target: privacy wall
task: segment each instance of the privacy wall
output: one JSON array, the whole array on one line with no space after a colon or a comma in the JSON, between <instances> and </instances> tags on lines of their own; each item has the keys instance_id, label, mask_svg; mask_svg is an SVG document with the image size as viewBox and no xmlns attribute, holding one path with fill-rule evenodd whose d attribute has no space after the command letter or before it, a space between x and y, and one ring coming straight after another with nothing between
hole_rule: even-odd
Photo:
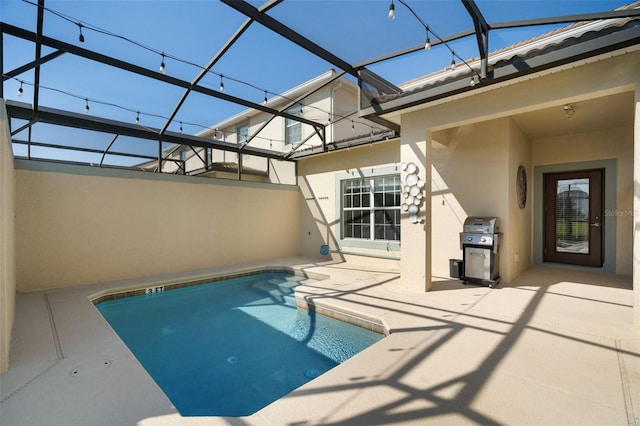
<instances>
[{"instance_id":1,"label":"privacy wall","mask_svg":"<svg viewBox=\"0 0 640 426\"><path fill-rule=\"evenodd\" d=\"M16 267L18 292L64 287L252 262L298 255L299 238L299 190L294 186L217 180L44 163L17 161L16 180Z\"/></svg>"},{"instance_id":2,"label":"privacy wall","mask_svg":"<svg viewBox=\"0 0 640 426\"><path fill-rule=\"evenodd\" d=\"M9 143L10 137L6 119L6 113L4 105L4 101L0 100L0 372L7 371L9 363L9 347L14 315L16 283L15 279L14 250L15 190L13 158Z\"/></svg>"}]
</instances>

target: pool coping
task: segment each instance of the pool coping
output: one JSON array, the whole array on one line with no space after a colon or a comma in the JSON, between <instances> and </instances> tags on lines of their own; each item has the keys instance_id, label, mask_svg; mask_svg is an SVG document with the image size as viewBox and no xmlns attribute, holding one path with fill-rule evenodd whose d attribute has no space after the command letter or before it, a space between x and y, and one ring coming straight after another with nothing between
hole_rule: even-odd
<instances>
[{"instance_id":1,"label":"pool coping","mask_svg":"<svg viewBox=\"0 0 640 426\"><path fill-rule=\"evenodd\" d=\"M232 279L256 275L262 273L289 273L299 276L312 279L321 280L329 279L331 276L317 273L308 273L297 268L286 266L270 266L266 267L255 267L229 272L224 272L212 273L194 278L188 278L152 279L144 283L108 288L88 296L88 299L95 305L105 301L116 300L123 298L138 296L147 294L149 289L153 289L158 287L162 287L163 291L168 291L187 287L216 282L228 279Z\"/></svg>"},{"instance_id":2,"label":"pool coping","mask_svg":"<svg viewBox=\"0 0 640 426\"><path fill-rule=\"evenodd\" d=\"M130 297L140 296L154 292L158 287L163 292L205 284L209 284L221 281L252 276L267 273L287 273L297 276L320 281L331 279L331 275L304 271L299 268L287 266L269 266L265 267L253 267L225 273L215 273L193 279L161 279L135 285L120 287L109 288L90 295L87 298L95 305L108 301L117 300ZM317 302L310 300L308 295L301 294L297 289L306 284L302 283L294 288L297 307L315 313L386 336L390 335L388 329L380 319L362 313Z\"/></svg>"},{"instance_id":3,"label":"pool coping","mask_svg":"<svg viewBox=\"0 0 640 426\"><path fill-rule=\"evenodd\" d=\"M495 424L544 423L622 424L640 418L633 398L640 390L637 383L640 340L630 324L632 295L630 278L538 267L533 268L513 283L494 289L443 282L435 284L436 290L428 293L406 290L397 272L347 263L324 262L301 257L254 264L178 273L165 277L150 277L18 295L18 307L11 369L3 375L2 424L96 424L178 425L383 424L477 424L480 416ZM296 297L314 309L326 309L349 316L377 318L387 326L391 334L352 358L250 416L236 418L222 417L182 417L92 304L90 298L123 289L142 288L152 283L175 283L275 267L283 265L307 274L327 273L331 278L296 287ZM93 368L107 360L112 361L108 370ZM69 376L79 367L92 374Z\"/></svg>"},{"instance_id":4,"label":"pool coping","mask_svg":"<svg viewBox=\"0 0 640 426\"><path fill-rule=\"evenodd\" d=\"M353 325L385 336L389 336L389 331L383 322L378 318L366 315L361 312L357 312L347 309L330 306L308 300L307 296L299 294L296 290L297 307L303 309Z\"/></svg>"}]
</instances>

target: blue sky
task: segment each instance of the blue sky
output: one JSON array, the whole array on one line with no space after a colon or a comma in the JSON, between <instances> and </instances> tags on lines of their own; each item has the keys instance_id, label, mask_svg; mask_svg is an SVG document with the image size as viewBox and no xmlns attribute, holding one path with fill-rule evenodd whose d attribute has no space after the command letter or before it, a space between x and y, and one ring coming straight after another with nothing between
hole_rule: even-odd
<instances>
[{"instance_id":1,"label":"blue sky","mask_svg":"<svg viewBox=\"0 0 640 426\"><path fill-rule=\"evenodd\" d=\"M45 12L44 27L45 35L157 71L162 59L160 52L204 66L246 18L221 2L206 0L190 1L164 0L47 0L44 5L54 12ZM396 20L387 19L389 0L286 0L268 13L352 64L367 60L424 42L426 31L405 7L396 2ZM97 102L90 102L92 114L133 123L137 111L141 112L141 124L160 128L165 120L153 115L169 116L184 90L70 55L64 55L42 66L41 85L50 88L41 90L41 105L83 113L86 98ZM253 25L214 68L215 72L249 83L256 88L224 78L225 92L257 102L262 102L264 91L280 93L326 71L332 66L257 24ZM495 22L611 10L626 3L622 1L563 0L476 0L489 22ZM472 28L473 23L459 0L406 0L437 35L444 37ZM450 51L440 47L370 67L393 83L400 83L446 67L451 61ZM242 107L192 93L169 128L177 132L180 122L210 125L238 112ZM32 4L38 0L0 0L0 16L3 21L35 32L37 8ZM5 35L4 42L4 71L11 70L34 59L33 44ZM553 27L535 27L522 30L491 31L490 48L494 50L547 31ZM199 68L166 57L166 74L190 81L198 74ZM477 56L474 39L452 44L456 53L465 58ZM24 81L21 101L32 102L34 73L28 72L16 77ZM17 99L18 80L9 80L4 85L6 99ZM206 77L200 84L217 90L220 84L220 76L213 74ZM148 47L142 48L126 41L91 30L91 25ZM78 41L78 22L83 23L84 44ZM182 124L185 132L196 133L201 127ZM250 1L257 7L262 2ZM121 108L98 103L111 103Z\"/></svg>"}]
</instances>

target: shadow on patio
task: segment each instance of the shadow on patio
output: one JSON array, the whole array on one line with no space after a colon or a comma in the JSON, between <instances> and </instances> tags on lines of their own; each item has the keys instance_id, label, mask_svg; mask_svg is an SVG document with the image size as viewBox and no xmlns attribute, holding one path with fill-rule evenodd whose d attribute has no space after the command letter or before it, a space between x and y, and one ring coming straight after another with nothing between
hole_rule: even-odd
<instances>
[{"instance_id":1,"label":"shadow on patio","mask_svg":"<svg viewBox=\"0 0 640 426\"><path fill-rule=\"evenodd\" d=\"M319 283L304 296L311 303L378 317L391 332L386 339L322 377L295 391L258 414L269 422L284 420L281 410L287 410L286 424L354 425L427 423L442 424L634 424L639 414L633 402L638 400L638 386L632 378L637 377L640 352L638 335L632 330L632 299L630 278L541 267L531 269L510 285L492 289L445 282L446 291L407 295L387 292L396 277L373 283L366 281L334 289ZM298 409L304 405L306 415Z\"/></svg>"}]
</instances>

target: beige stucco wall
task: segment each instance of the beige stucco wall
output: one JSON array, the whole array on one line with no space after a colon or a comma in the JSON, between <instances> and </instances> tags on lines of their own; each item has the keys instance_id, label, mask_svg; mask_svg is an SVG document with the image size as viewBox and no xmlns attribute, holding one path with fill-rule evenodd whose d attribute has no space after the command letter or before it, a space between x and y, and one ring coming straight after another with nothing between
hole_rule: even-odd
<instances>
[{"instance_id":1,"label":"beige stucco wall","mask_svg":"<svg viewBox=\"0 0 640 426\"><path fill-rule=\"evenodd\" d=\"M14 232L15 218L15 186L13 156L10 145L10 137L4 101L0 99L0 372L7 371L9 364L9 347L11 339L14 315L16 287L15 264L15 236Z\"/></svg>"},{"instance_id":2,"label":"beige stucco wall","mask_svg":"<svg viewBox=\"0 0 640 426\"><path fill-rule=\"evenodd\" d=\"M633 256L632 266L634 285L634 321L635 329L640 331L640 283L640 244L640 83L635 88L634 104L635 102L634 124L633 135L634 133L633 156L634 161L633 176L633 202L632 206L633 210L632 227L632 250Z\"/></svg>"},{"instance_id":3,"label":"beige stucco wall","mask_svg":"<svg viewBox=\"0 0 640 426\"><path fill-rule=\"evenodd\" d=\"M336 238L336 228L339 224L340 218L336 212L340 198L336 191L336 174L354 173L354 177L358 177L360 172L365 169L370 170L399 166L399 141L392 141L370 146L365 146L301 160L298 163L298 180L301 191L300 208L300 246L301 254L305 256L319 256L320 246L326 244L333 250L340 249L344 251L378 255L400 256L397 251L378 250L340 246ZM384 263L397 266L397 261L364 256L334 253L332 258L354 260L361 264L366 263L379 264Z\"/></svg>"},{"instance_id":4,"label":"beige stucco wall","mask_svg":"<svg viewBox=\"0 0 640 426\"><path fill-rule=\"evenodd\" d=\"M533 166L570 163L577 163L603 159L615 159L617 163L616 186L616 211L621 212L616 218L616 260L615 273L628 275L632 274L632 258L633 222L633 215L624 213L633 211L633 169L634 165L633 154L633 127L621 127L592 132L553 137L532 141L532 158Z\"/></svg>"},{"instance_id":5,"label":"beige stucco wall","mask_svg":"<svg viewBox=\"0 0 640 426\"><path fill-rule=\"evenodd\" d=\"M219 128L216 133L218 139L237 144L237 128L243 125L249 125L249 136L260 130L259 135L250 141L250 147L262 148L285 152L290 150L291 146L284 143L285 125L285 119L281 117L273 118L271 114L258 111L248 112L236 120L232 120L228 127ZM329 116L325 111L331 111L331 87L328 86L304 99L302 117L319 123L328 123ZM302 124L302 139L312 136L304 147L318 146L322 142L310 125ZM231 161L235 154L218 152L214 161ZM286 100L282 99L278 99L269 102L268 106L278 109L283 108ZM213 135L214 131L212 130L205 133L205 135ZM266 127L261 130L267 121ZM246 164L253 167L254 165Z\"/></svg>"},{"instance_id":6,"label":"beige stucco wall","mask_svg":"<svg viewBox=\"0 0 640 426\"><path fill-rule=\"evenodd\" d=\"M16 173L16 208L19 213L16 221L17 289L21 292L107 281L258 261L297 255L299 240L299 192L296 187L128 172L55 165L43 165L51 170L34 170L21 167L36 167L30 163L20 163Z\"/></svg>"},{"instance_id":7,"label":"beige stucco wall","mask_svg":"<svg viewBox=\"0 0 640 426\"><path fill-rule=\"evenodd\" d=\"M509 119L509 138L508 177L507 202L508 208L508 220L505 227L511 234L507 241L508 249L503 258L507 263L508 278L511 280L515 278L532 264L532 242L533 198L532 192L533 170L531 159L531 142L515 123L513 120ZM520 208L518 197L518 182L516 178L520 165L525 167L527 182L527 194L524 208Z\"/></svg>"},{"instance_id":8,"label":"beige stucco wall","mask_svg":"<svg viewBox=\"0 0 640 426\"><path fill-rule=\"evenodd\" d=\"M281 161L277 160L269 159L269 182L273 183L282 184L288 184L293 185L297 184L296 167L296 163L291 161Z\"/></svg>"},{"instance_id":9,"label":"beige stucco wall","mask_svg":"<svg viewBox=\"0 0 640 426\"><path fill-rule=\"evenodd\" d=\"M403 116L402 123L403 128L400 145L400 158L403 163L408 165L412 163L416 165L418 178L426 182L423 190L425 203L421 206L418 214L419 222L412 223L408 214L403 214L401 220L401 259L400 263L401 285L413 291L427 291L431 289L433 271L430 259L430 252L436 250L436 246L431 244L431 224L426 213L430 211L430 196L431 190L430 186L432 171L426 162L426 158L431 158L431 145L428 141L431 135L418 125L422 119L420 115ZM408 171L403 171L401 177L403 183L407 182ZM418 123L413 121L418 119Z\"/></svg>"},{"instance_id":10,"label":"beige stucco wall","mask_svg":"<svg viewBox=\"0 0 640 426\"><path fill-rule=\"evenodd\" d=\"M464 220L469 216L485 216L500 218L500 228L503 233L499 250L500 273L504 280L508 281L514 278L513 265L509 261L516 245L521 250L523 238L528 244L527 236L529 229L515 229L510 226L513 202L517 210L517 202L511 197L512 189L515 196L515 189L509 179L513 164L518 164L522 156L516 159L510 156L512 135L515 131L509 118L501 118L458 127L448 130L448 146L432 149L432 206L431 210L432 256L432 275L438 277L449 277L449 259L456 258L463 259L459 244L459 234L462 230ZM526 143L517 138L513 143L526 153Z\"/></svg>"},{"instance_id":11,"label":"beige stucco wall","mask_svg":"<svg viewBox=\"0 0 640 426\"><path fill-rule=\"evenodd\" d=\"M570 142L576 136L560 136L544 141L530 141L512 120L512 116L537 110L633 90L640 81L640 52L634 51L619 56L597 58L579 66L573 65L552 72L529 76L502 86L483 88L452 98L416 107L400 115L403 135L430 135L433 154L424 161L432 169L431 250L432 275L448 276L448 258L461 258L457 236L466 215L491 215L500 217L503 234L500 258L500 271L504 281L508 282L513 279L533 261L533 174L535 166L547 162L572 162L590 159L625 158L618 166L618 208L632 211L633 193L633 134L629 131L623 136L613 128L584 135L579 144ZM617 240L616 273L631 273L632 217L618 221L615 231ZM529 206L521 211L517 206L516 191L516 172L519 164L526 165L529 182ZM403 242L402 253L426 250L419 246L407 247ZM483 188L491 188L488 197ZM610 139L605 144L604 134ZM623 142L624 148L615 146Z\"/></svg>"},{"instance_id":12,"label":"beige stucco wall","mask_svg":"<svg viewBox=\"0 0 640 426\"><path fill-rule=\"evenodd\" d=\"M309 120L325 125L325 138L328 143L358 136L368 136L373 130L377 131L379 126L357 116L357 85L342 78L337 80L302 99L302 117ZM249 136L260 130L258 136L251 140L249 146L288 153L295 145L285 143L285 119L281 117L274 117L270 114L257 111L246 111L243 115L230 119L224 127L203 132L204 136L217 138L232 143L237 143L237 128L243 125L249 125ZM275 183L296 184L295 165L288 161L279 161L245 154L242 161L243 166L269 172L268 182ZM307 124L302 124L301 131L303 140L310 137L298 150L319 146L323 143L315 130ZM219 150L212 150L212 162L228 162L237 163L238 154ZM186 168L190 171L203 168L203 162L189 150ZM267 104L275 109L282 109L287 100L276 97ZM170 172L177 168L172 162L165 162L163 169ZM256 180L244 174L242 180ZM300 107L299 103L293 110L297 113Z\"/></svg>"}]
</instances>

